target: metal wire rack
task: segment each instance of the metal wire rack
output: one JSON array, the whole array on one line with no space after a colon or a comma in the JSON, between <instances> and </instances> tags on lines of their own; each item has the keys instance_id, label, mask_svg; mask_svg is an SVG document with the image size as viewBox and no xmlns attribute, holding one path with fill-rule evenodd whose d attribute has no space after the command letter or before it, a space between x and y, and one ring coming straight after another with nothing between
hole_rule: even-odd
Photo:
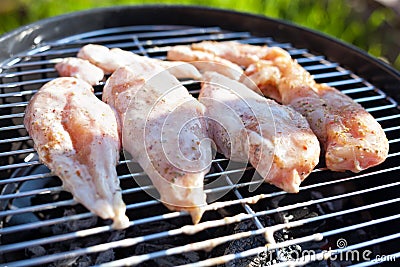
<instances>
[{"instance_id":1,"label":"metal wire rack","mask_svg":"<svg viewBox=\"0 0 400 267\"><path fill-rule=\"evenodd\" d=\"M306 49L298 48L290 43L276 42L271 36L253 36L250 32L231 32L218 27L197 27L166 25L142 25L102 29L72 36L49 43L43 43L0 64L0 220L0 261L3 266L14 266L71 264L85 261L93 265L109 266L132 265L155 266L212 266L216 265L239 266L255 262L278 266L330 263L335 261L354 266L367 266L382 264L382 259L388 264L400 257L399 243L400 161L400 112L397 102L389 95L369 82L367 77L360 77L323 55L314 55ZM266 184L251 193L247 190L251 182L244 177L235 185L230 178L242 170L226 170L226 159L219 157L214 160L211 172L206 176L205 184L220 176L226 179L226 186L206 190L207 195L219 190L232 189L229 193L217 202L210 205L201 222L196 226L192 226L187 212L169 212L162 204L148 196L135 183L132 177L145 176L143 172L130 174L126 166L131 162L122 158L117 168L131 226L123 231L113 231L109 221L102 221L75 202L69 194L63 191L60 180L52 175L38 160L29 137L22 123L25 108L31 96L44 84L57 76L53 65L62 58L75 55L81 46L91 43L117 47L150 57L164 59L170 45L196 43L203 40L236 40L246 43L282 47L320 82L336 87L362 105L381 123L390 141L390 155L383 164L358 174L330 172L321 163L302 185L298 194L288 194ZM368 257L348 258L347 254L369 251ZM196 96L198 89L186 82L191 93ZM300 255L306 248L313 249L314 254ZM101 84L94 89L100 98L103 84ZM264 238L277 241L266 246ZM249 166L244 174L251 174L254 170Z\"/></svg>"}]
</instances>

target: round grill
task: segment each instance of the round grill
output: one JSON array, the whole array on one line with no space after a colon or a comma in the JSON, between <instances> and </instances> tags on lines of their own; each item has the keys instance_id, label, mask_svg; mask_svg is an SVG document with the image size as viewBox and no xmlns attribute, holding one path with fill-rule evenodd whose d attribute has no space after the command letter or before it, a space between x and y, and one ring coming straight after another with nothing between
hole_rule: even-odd
<instances>
[{"instance_id":1,"label":"round grill","mask_svg":"<svg viewBox=\"0 0 400 267\"><path fill-rule=\"evenodd\" d=\"M398 72L361 52L329 38L282 22L249 15L203 8L153 6L149 7L123 7L93 10L55 18L24 27L0 39L0 124L0 262L6 266L47 265L51 266L68 265L84 266L93 265L112 266L129 265L152 266L280 266L308 264L312 266L367 266L385 263L391 265L400 255L398 244L400 237L400 164L400 112L398 103L400 83L400 76ZM25 108L29 100L43 84L58 76L53 66L63 57L75 56L82 45L92 43L101 44L110 48L117 47L150 57L165 59L169 46L203 41L204 40L231 40L258 45L278 46L287 50L317 81L337 88L365 107L383 127L390 143L389 157L383 164L358 174L330 172L321 163L303 183L298 194L288 194L268 184L263 185L254 192L248 190L253 169L248 167L243 178L235 185L230 180L243 169L225 171L227 160L218 155L205 179L206 194L230 188L230 192L216 203L211 204L199 225L192 227L190 216L184 212L172 212L146 194L131 178L145 176L143 172L130 174L126 165L130 162L121 158L117 168L131 226L123 231L115 231L110 226L111 222L99 219L73 200L70 194L62 190L61 181L39 162L30 139L22 123ZM207 184L222 175L227 183L217 188L207 188ZM200 86L195 81L186 81L185 86L196 97ZM100 99L103 84L95 87L96 94ZM272 236L278 243L266 246Z\"/></svg>"}]
</instances>

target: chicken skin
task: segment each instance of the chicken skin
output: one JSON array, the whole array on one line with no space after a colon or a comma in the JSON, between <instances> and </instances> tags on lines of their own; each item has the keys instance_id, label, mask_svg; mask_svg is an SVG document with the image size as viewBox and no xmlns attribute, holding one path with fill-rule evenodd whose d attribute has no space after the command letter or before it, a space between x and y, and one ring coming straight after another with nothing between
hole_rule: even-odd
<instances>
[{"instance_id":1,"label":"chicken skin","mask_svg":"<svg viewBox=\"0 0 400 267\"><path fill-rule=\"evenodd\" d=\"M92 212L104 219L113 219L113 228L120 229L129 226L129 221L125 214L126 207L123 201L116 170L116 166L119 158L120 144L117 127L117 123L114 113L108 105L97 99L93 92L93 88L86 82L73 78L62 77L54 79L43 86L33 97L27 107L24 119L24 124L34 142L34 146L42 162L56 175L62 180L64 188L71 193L76 200Z\"/></svg>"},{"instance_id":2,"label":"chicken skin","mask_svg":"<svg viewBox=\"0 0 400 267\"><path fill-rule=\"evenodd\" d=\"M232 160L242 162L250 162L264 179L264 181L272 184L290 193L298 193L300 183L309 175L318 162L320 150L319 142L304 118L292 108L280 105L274 101L265 98L257 94L241 83L214 72L208 72L203 75L204 80L198 100L206 106L206 116L208 120L210 135L216 144L219 151Z\"/></svg>"},{"instance_id":3,"label":"chicken skin","mask_svg":"<svg viewBox=\"0 0 400 267\"><path fill-rule=\"evenodd\" d=\"M139 62L119 68L109 77L104 89L103 100L115 109L120 120L122 132L123 147L144 170L159 193L163 203L171 210L183 210L189 212L192 217L193 223L197 223L201 218L206 201L206 196L203 189L204 176L209 170L212 158L211 143L208 137L204 116L204 106L189 94L176 78L159 65L153 62Z\"/></svg>"},{"instance_id":4,"label":"chicken skin","mask_svg":"<svg viewBox=\"0 0 400 267\"><path fill-rule=\"evenodd\" d=\"M306 117L312 129L320 141L325 153L325 159L327 168L334 171L347 171L358 172L379 164L385 160L388 154L389 144L385 134L379 123L360 105L336 89L325 85L316 83L312 76L303 68L283 49L276 47L257 46L232 42L205 42L192 45L192 49L212 53L216 56L229 60L246 68L245 73L258 87L264 95L284 104L291 106Z\"/></svg>"}]
</instances>

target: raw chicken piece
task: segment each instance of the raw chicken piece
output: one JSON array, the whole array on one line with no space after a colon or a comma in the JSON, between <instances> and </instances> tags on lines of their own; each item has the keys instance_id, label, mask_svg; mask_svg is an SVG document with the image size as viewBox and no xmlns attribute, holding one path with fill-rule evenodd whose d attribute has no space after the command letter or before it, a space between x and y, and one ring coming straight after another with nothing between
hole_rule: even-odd
<instances>
[{"instance_id":1,"label":"raw chicken piece","mask_svg":"<svg viewBox=\"0 0 400 267\"><path fill-rule=\"evenodd\" d=\"M197 69L192 66L192 65L181 62L164 61L147 57L137 55L137 54L117 48L108 49L107 47L93 44L89 44L82 47L78 53L78 57L89 61L93 64L104 70L105 73L110 74L114 72L117 68L138 62L151 62L160 66L169 71L173 75L178 78L188 78L199 79L201 76Z\"/></svg>"},{"instance_id":2,"label":"raw chicken piece","mask_svg":"<svg viewBox=\"0 0 400 267\"><path fill-rule=\"evenodd\" d=\"M137 62L133 64L119 68L111 75L104 88L103 100L115 108L122 124L123 147L145 171L160 194L162 202L171 210L185 210L191 214L193 223L197 223L201 218L206 201L206 196L203 189L204 176L209 170L212 158L211 143L208 138L205 121L202 117L204 112L204 106L191 96L175 77L158 65L152 62Z\"/></svg>"},{"instance_id":3,"label":"raw chicken piece","mask_svg":"<svg viewBox=\"0 0 400 267\"><path fill-rule=\"evenodd\" d=\"M304 92L299 98L292 98L290 105L292 106L306 117L315 133L319 136L322 144L324 144L326 165L330 170L337 171L344 171L349 170L354 172L358 172L379 164L385 160L388 154L389 146L388 141L382 128L378 122L360 105L347 96L335 89L325 85L316 85L318 95L310 89L309 96L304 96Z\"/></svg>"},{"instance_id":4,"label":"raw chicken piece","mask_svg":"<svg viewBox=\"0 0 400 267\"><path fill-rule=\"evenodd\" d=\"M129 220L125 215L126 207L123 201L116 171L116 167L119 157L120 141L118 135L116 119L114 113L109 106L96 98L90 85L77 78L57 78L44 85L32 98L27 107L24 119L24 125L32 138L40 160L56 175L63 181L63 185L66 190L72 193L75 199L91 211L104 219L112 219L114 228L121 229L129 226Z\"/></svg>"},{"instance_id":5,"label":"raw chicken piece","mask_svg":"<svg viewBox=\"0 0 400 267\"><path fill-rule=\"evenodd\" d=\"M336 89L322 84L317 84L311 75L294 60L290 56L287 52L280 48L276 47L256 46L234 42L204 42L191 46L202 51L212 52L216 55L247 67L245 72L259 87L263 94L276 100L286 105L290 105L306 117L312 129L319 139L325 151L325 160L328 168L335 171L349 171L358 172L381 163L385 160L388 154L389 146L385 133L379 123L360 105Z\"/></svg>"},{"instance_id":6,"label":"raw chicken piece","mask_svg":"<svg viewBox=\"0 0 400 267\"><path fill-rule=\"evenodd\" d=\"M247 44L243 44L233 41L220 42L212 41L204 41L200 43L193 43L191 46L192 49L196 51L201 51L211 53L218 57L225 59L244 67L248 67L249 65L257 62L261 59L264 59L265 54L269 53L269 47L263 46L256 46Z\"/></svg>"},{"instance_id":7,"label":"raw chicken piece","mask_svg":"<svg viewBox=\"0 0 400 267\"><path fill-rule=\"evenodd\" d=\"M270 64L262 64L256 63L248 68L255 66L264 73L271 63L279 69L281 76L277 84L277 89L279 93L279 98L282 103L290 105L306 117L310 125L314 132L318 137L325 151L325 160L327 168L334 171L344 171L349 170L353 172L359 172L368 168L382 163L386 158L388 154L389 146L385 133L379 123L360 105L336 89L323 84L317 84L309 73L293 60L289 60L286 56L273 58L271 55L267 55ZM275 55L283 54L285 53L275 53ZM267 93L264 89L262 93Z\"/></svg>"},{"instance_id":8,"label":"raw chicken piece","mask_svg":"<svg viewBox=\"0 0 400 267\"><path fill-rule=\"evenodd\" d=\"M167 60L175 60L182 61L190 63L202 72L211 71L217 72L225 76L235 80L239 80L244 72L241 67L225 59L218 57L211 53L200 51L191 50L190 46L179 45L177 46L171 47L167 54ZM220 63L218 64L209 64L212 62Z\"/></svg>"},{"instance_id":9,"label":"raw chicken piece","mask_svg":"<svg viewBox=\"0 0 400 267\"><path fill-rule=\"evenodd\" d=\"M104 78L104 74L103 70L97 67L86 60L78 58L68 57L70 58L65 58L60 62L55 65L55 68L58 72L60 76L67 77L74 77L83 80L87 82L91 85L95 85Z\"/></svg>"},{"instance_id":10,"label":"raw chicken piece","mask_svg":"<svg viewBox=\"0 0 400 267\"><path fill-rule=\"evenodd\" d=\"M219 152L235 161L250 162L265 181L270 183L288 192L294 193L299 191L299 185L311 172L318 162L320 150L319 142L306 121L302 116L290 107L280 105L255 93L242 84L217 73L208 72L203 75L204 81L201 90L199 99L206 107L206 115L208 119L210 135L216 144Z\"/></svg>"},{"instance_id":11,"label":"raw chicken piece","mask_svg":"<svg viewBox=\"0 0 400 267\"><path fill-rule=\"evenodd\" d=\"M212 41L204 41L200 43L195 43L190 46L195 51L210 53L216 56L227 60L246 68L245 72L240 81L245 82L247 86L254 90L277 101L282 102L281 96L277 87L281 77L280 69L274 63L266 59L273 58L279 58L279 65L283 66L292 60L289 54L282 49L276 49L276 47L258 46L246 44L242 44L235 41L220 42ZM254 84L249 83L249 78Z\"/></svg>"}]
</instances>

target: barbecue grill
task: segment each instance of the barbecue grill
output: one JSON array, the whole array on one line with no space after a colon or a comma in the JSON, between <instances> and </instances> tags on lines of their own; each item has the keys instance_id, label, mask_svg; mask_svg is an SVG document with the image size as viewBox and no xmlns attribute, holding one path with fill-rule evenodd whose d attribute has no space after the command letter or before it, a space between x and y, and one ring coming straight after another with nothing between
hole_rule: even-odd
<instances>
[{"instance_id":1,"label":"barbecue grill","mask_svg":"<svg viewBox=\"0 0 400 267\"><path fill-rule=\"evenodd\" d=\"M0 43L0 260L1 266L66 265L83 266L94 265L109 266L130 265L153 266L294 266L306 264L310 266L394 266L400 255L399 243L400 239L400 115L399 102L400 74L388 65L355 48L318 33L280 21L258 16L207 8L174 6L132 6L90 10L44 20L21 28L2 37ZM81 46L91 43L117 47L150 57L164 59L169 46L203 41L204 40L236 40L244 43L282 47L320 82L336 87L362 105L382 124L390 143L389 157L383 164L357 174L331 172L321 163L303 183L298 194L288 194L266 183L249 193L253 168L227 170L227 160L220 155L213 161L211 172L206 176L205 185L207 195L229 189L228 193L208 208L198 226L192 226L190 216L185 212L171 212L158 201L150 197L135 182L134 177L145 177L144 172L130 173L127 166L131 161L122 157L117 168L131 226L123 231L112 230L110 221L101 220L72 199L70 194L62 190L60 179L52 176L48 169L39 162L22 122L27 102L43 84L58 76L53 65L64 57L75 56ZM198 83L185 80L185 85L195 97L199 89ZM218 187L208 188L207 184L221 176L227 183ZM232 183L234 175L245 171L238 183ZM95 87L96 95L101 96L102 84Z\"/></svg>"}]
</instances>

